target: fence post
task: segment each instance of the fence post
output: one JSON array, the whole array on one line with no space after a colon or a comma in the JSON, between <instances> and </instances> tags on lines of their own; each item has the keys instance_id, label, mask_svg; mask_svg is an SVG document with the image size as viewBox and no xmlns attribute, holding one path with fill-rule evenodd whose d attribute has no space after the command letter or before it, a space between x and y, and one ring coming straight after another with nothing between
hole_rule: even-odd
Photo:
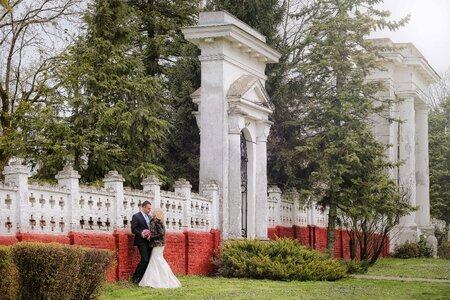
<instances>
[{"instance_id":1,"label":"fence post","mask_svg":"<svg viewBox=\"0 0 450 300\"><path fill-rule=\"evenodd\" d=\"M78 201L80 200L79 187L79 182L80 174L70 165L66 165L55 177L58 182L58 187L62 189L66 189L70 193L67 200L68 202L67 208L68 210L66 224L70 225L67 227L69 230L75 230L78 224L78 220L80 219L79 212L79 205ZM59 222L64 222L64 220L59 220Z\"/></svg>"},{"instance_id":2,"label":"fence post","mask_svg":"<svg viewBox=\"0 0 450 300\"><path fill-rule=\"evenodd\" d=\"M112 189L115 195L114 200L112 203L112 220L112 224L114 229L119 229L123 221L123 211L124 193L123 186L124 178L116 171L109 171L105 176L103 180L104 186L107 190Z\"/></svg>"},{"instance_id":3,"label":"fence post","mask_svg":"<svg viewBox=\"0 0 450 300\"><path fill-rule=\"evenodd\" d=\"M185 228L189 228L190 220L190 215L189 213L191 201L191 190L192 186L189 181L183 178L179 178L174 184L174 190L175 194L183 197L183 205L182 224L184 224Z\"/></svg>"},{"instance_id":4,"label":"fence post","mask_svg":"<svg viewBox=\"0 0 450 300\"><path fill-rule=\"evenodd\" d=\"M154 199L150 199L152 206L153 209L157 207L161 207L160 184L161 186L161 184L158 178L154 176L149 176L143 180L141 184L143 187L143 191L145 192L149 192L152 194L153 198Z\"/></svg>"},{"instance_id":5,"label":"fence post","mask_svg":"<svg viewBox=\"0 0 450 300\"><path fill-rule=\"evenodd\" d=\"M201 192L202 190L202 196L203 196L211 200L211 208L209 213L210 217L210 224L211 228L215 229L219 229L219 195L218 186L214 180L210 182L202 185Z\"/></svg>"},{"instance_id":6,"label":"fence post","mask_svg":"<svg viewBox=\"0 0 450 300\"><path fill-rule=\"evenodd\" d=\"M28 178L29 174L28 167L23 165L21 159L6 166L3 171L3 175L5 176L5 183L17 187L15 208L16 214L15 218L17 222L14 227L18 228L19 230L24 231L28 228L30 212L29 198Z\"/></svg>"}]
</instances>

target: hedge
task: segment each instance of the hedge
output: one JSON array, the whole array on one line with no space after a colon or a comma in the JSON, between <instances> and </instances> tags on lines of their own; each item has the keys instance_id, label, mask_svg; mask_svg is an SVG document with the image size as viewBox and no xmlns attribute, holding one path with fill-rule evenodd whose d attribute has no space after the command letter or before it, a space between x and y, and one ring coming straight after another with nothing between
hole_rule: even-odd
<instances>
[{"instance_id":1,"label":"hedge","mask_svg":"<svg viewBox=\"0 0 450 300\"><path fill-rule=\"evenodd\" d=\"M74 246L52 243L47 244L41 243L18 243L13 246L10 251L12 260L18 271L18 287L16 295L18 299L57 299L66 300L79 299L96 299L98 296L98 290L100 286L105 280L105 275L107 270L114 260L114 253L108 250L90 249Z\"/></svg>"},{"instance_id":2,"label":"hedge","mask_svg":"<svg viewBox=\"0 0 450 300\"><path fill-rule=\"evenodd\" d=\"M260 279L283 280L327 280L331 281L346 277L346 268L340 264L337 260L327 257L323 254L317 251L307 249L294 240L286 239L278 239L270 242L255 240L229 241L224 243L223 247L213 260L218 275L229 277L243 277Z\"/></svg>"}]
</instances>

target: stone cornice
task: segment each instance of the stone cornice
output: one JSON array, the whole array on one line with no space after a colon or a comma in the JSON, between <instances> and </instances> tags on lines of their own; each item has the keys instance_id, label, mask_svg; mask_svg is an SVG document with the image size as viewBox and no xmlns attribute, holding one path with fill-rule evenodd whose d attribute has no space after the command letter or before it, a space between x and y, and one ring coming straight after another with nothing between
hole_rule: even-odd
<instances>
[{"instance_id":1,"label":"stone cornice","mask_svg":"<svg viewBox=\"0 0 450 300\"><path fill-rule=\"evenodd\" d=\"M235 24L215 24L201 25L202 24L196 26L183 28L182 31L186 39L197 45L212 43L217 38L223 39L227 41L235 48L237 48L242 52L246 53L252 57L256 58L259 61L267 63L277 63L281 55L281 54L264 43L263 41L240 28Z\"/></svg>"}]
</instances>

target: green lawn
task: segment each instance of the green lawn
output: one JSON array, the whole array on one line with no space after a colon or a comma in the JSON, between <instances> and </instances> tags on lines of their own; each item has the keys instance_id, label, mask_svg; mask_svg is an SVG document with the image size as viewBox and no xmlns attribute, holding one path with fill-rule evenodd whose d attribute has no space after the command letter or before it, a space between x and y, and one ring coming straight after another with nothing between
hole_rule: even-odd
<instances>
[{"instance_id":1,"label":"green lawn","mask_svg":"<svg viewBox=\"0 0 450 300\"><path fill-rule=\"evenodd\" d=\"M334 282L286 282L265 280L235 279L216 277L179 276L183 288L165 290L159 289L141 288L127 282L122 282L106 285L101 295L101 300L118 299L206 299L210 300L215 299L396 299L450 299L450 283L434 282L401 281L348 278ZM382 259L374 267L370 269L368 275L387 276L433 278L449 278L450 268L450 260L418 259L410 260L388 259Z\"/></svg>"},{"instance_id":2,"label":"green lawn","mask_svg":"<svg viewBox=\"0 0 450 300\"><path fill-rule=\"evenodd\" d=\"M450 260L440 259L414 258L416 259L402 259L386 258L384 259L379 259L375 265L369 269L367 275L378 276L385 276L406 277L417 278L450 279Z\"/></svg>"}]
</instances>

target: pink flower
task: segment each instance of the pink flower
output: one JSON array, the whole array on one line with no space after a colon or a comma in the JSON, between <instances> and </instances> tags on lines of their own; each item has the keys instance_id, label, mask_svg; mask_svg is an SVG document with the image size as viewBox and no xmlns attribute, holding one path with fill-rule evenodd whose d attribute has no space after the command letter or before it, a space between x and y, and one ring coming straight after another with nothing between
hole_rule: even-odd
<instances>
[{"instance_id":1,"label":"pink flower","mask_svg":"<svg viewBox=\"0 0 450 300\"><path fill-rule=\"evenodd\" d=\"M150 237L150 230L146 229L145 228L142 232L142 233L144 237L144 238L149 239Z\"/></svg>"}]
</instances>

